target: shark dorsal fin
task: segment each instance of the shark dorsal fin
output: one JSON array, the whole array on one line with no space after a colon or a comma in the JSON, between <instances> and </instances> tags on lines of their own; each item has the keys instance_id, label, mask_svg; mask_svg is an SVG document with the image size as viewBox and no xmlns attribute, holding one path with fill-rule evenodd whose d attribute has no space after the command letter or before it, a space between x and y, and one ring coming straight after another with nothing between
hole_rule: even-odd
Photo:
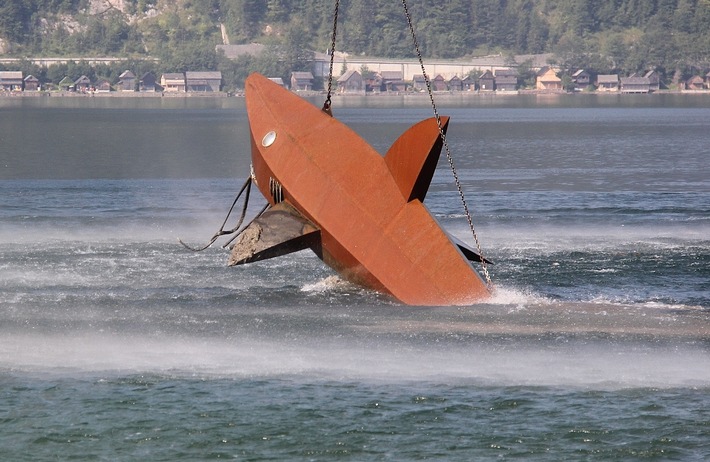
<instances>
[{"instance_id":1,"label":"shark dorsal fin","mask_svg":"<svg viewBox=\"0 0 710 462\"><path fill-rule=\"evenodd\" d=\"M412 126L397 139L385 155L385 161L391 173L405 200L410 201L416 199L424 201L439 158L442 146L442 141L437 123L435 118L428 118ZM442 128L445 134L450 120L446 116L440 117Z\"/></svg>"}]
</instances>

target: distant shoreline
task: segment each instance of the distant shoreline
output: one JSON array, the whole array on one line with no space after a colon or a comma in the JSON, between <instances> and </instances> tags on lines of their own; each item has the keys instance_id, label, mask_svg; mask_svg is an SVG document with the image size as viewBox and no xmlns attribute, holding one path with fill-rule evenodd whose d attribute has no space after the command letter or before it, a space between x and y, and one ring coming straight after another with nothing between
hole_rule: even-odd
<instances>
[{"instance_id":1,"label":"distant shoreline","mask_svg":"<svg viewBox=\"0 0 710 462\"><path fill-rule=\"evenodd\" d=\"M92 97L104 98L108 97L113 98L117 97L124 98L156 98L167 97L171 98L182 97L180 98L205 97L215 98L239 96L224 92L201 93L197 92L190 93L186 92L179 93L175 92L96 92L87 93L60 91L23 91L21 92L0 92L0 97L5 97L9 98L18 97L50 97L73 98L94 98Z\"/></svg>"},{"instance_id":2,"label":"distant shoreline","mask_svg":"<svg viewBox=\"0 0 710 462\"><path fill-rule=\"evenodd\" d=\"M88 93L61 91L24 91L20 92L0 92L0 98L28 97L32 98L41 97L79 98L164 98L214 98L245 97L243 92L132 92L98 92ZM576 95L643 95L666 94L681 94L696 95L710 94L710 90L662 90L645 93L630 93L618 91L612 92L574 92L535 90L520 90L516 91L500 91L480 92L476 91L434 92L434 95L445 96L460 96L473 97L498 96L549 95L553 96ZM364 97L372 98L387 97L424 97L428 94L424 92L380 92L376 93L334 93L333 97L339 98ZM304 97L311 97L325 95L326 91L300 91L295 93Z\"/></svg>"}]
</instances>

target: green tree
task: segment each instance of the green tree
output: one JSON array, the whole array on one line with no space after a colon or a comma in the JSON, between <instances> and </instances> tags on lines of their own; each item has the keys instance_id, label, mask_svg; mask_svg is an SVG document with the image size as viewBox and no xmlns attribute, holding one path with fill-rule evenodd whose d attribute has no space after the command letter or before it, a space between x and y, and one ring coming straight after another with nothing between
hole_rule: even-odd
<instances>
[{"instance_id":1,"label":"green tree","mask_svg":"<svg viewBox=\"0 0 710 462\"><path fill-rule=\"evenodd\" d=\"M288 12L285 5L283 0L266 0L266 9L265 20L273 22L278 22L286 20L288 16Z\"/></svg>"},{"instance_id":2,"label":"green tree","mask_svg":"<svg viewBox=\"0 0 710 462\"><path fill-rule=\"evenodd\" d=\"M215 70L217 66L217 55L213 44L206 42L196 42L184 42L180 47L169 49L162 59L162 64L165 69L182 72L198 70Z\"/></svg>"},{"instance_id":3,"label":"green tree","mask_svg":"<svg viewBox=\"0 0 710 462\"><path fill-rule=\"evenodd\" d=\"M678 0L678 2L672 18L672 28L676 31L687 33L694 32L693 27L694 23L693 19L695 15L695 1L691 0Z\"/></svg>"},{"instance_id":4,"label":"green tree","mask_svg":"<svg viewBox=\"0 0 710 462\"><path fill-rule=\"evenodd\" d=\"M222 73L222 77L225 91L236 91L244 88L244 83L249 74L257 69L256 59L252 56L246 55L239 56L236 60L227 59L222 55L218 60L218 64L217 69Z\"/></svg>"},{"instance_id":5,"label":"green tree","mask_svg":"<svg viewBox=\"0 0 710 462\"><path fill-rule=\"evenodd\" d=\"M363 79L371 79L375 76L375 72L369 69L367 65L362 65L359 71Z\"/></svg>"},{"instance_id":6,"label":"green tree","mask_svg":"<svg viewBox=\"0 0 710 462\"><path fill-rule=\"evenodd\" d=\"M518 77L522 87L529 88L534 88L536 83L536 73L532 66L532 60L526 60L518 65Z\"/></svg>"},{"instance_id":7,"label":"green tree","mask_svg":"<svg viewBox=\"0 0 710 462\"><path fill-rule=\"evenodd\" d=\"M371 35L372 31L371 16L373 9L372 0L351 0L347 8L343 10L342 20L338 26L341 33L341 43L336 44L336 49L342 49L345 44L348 50L357 54L364 53L371 48Z\"/></svg>"},{"instance_id":8,"label":"green tree","mask_svg":"<svg viewBox=\"0 0 710 462\"><path fill-rule=\"evenodd\" d=\"M608 60L608 69L618 71L623 67L625 59L628 53L626 45L624 43L622 34L617 33L613 33L608 35L601 45L601 52Z\"/></svg>"},{"instance_id":9,"label":"green tree","mask_svg":"<svg viewBox=\"0 0 710 462\"><path fill-rule=\"evenodd\" d=\"M67 64L61 63L63 64L55 64L47 67L46 76L45 82L50 82L56 84L58 84L64 77L68 75L68 68Z\"/></svg>"},{"instance_id":10,"label":"green tree","mask_svg":"<svg viewBox=\"0 0 710 462\"><path fill-rule=\"evenodd\" d=\"M20 0L4 0L0 5L0 36L6 36L10 41L22 42L25 36L26 30L25 25L30 16L29 11L29 6L26 1Z\"/></svg>"},{"instance_id":11,"label":"green tree","mask_svg":"<svg viewBox=\"0 0 710 462\"><path fill-rule=\"evenodd\" d=\"M569 74L565 73L563 73L561 77L562 86L563 90L567 91L568 92L574 91L575 87L575 84L573 80Z\"/></svg>"}]
</instances>

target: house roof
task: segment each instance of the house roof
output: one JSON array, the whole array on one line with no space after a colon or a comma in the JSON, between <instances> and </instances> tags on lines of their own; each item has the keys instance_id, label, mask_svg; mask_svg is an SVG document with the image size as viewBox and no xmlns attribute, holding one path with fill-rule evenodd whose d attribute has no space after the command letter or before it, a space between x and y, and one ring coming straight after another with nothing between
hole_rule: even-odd
<instances>
[{"instance_id":1,"label":"house roof","mask_svg":"<svg viewBox=\"0 0 710 462\"><path fill-rule=\"evenodd\" d=\"M31 74L24 78L25 83L26 82L38 82L39 80Z\"/></svg>"},{"instance_id":2,"label":"house roof","mask_svg":"<svg viewBox=\"0 0 710 462\"><path fill-rule=\"evenodd\" d=\"M597 82L600 83L617 83L619 82L619 78L617 74L607 75L603 74L601 74L597 76Z\"/></svg>"},{"instance_id":3,"label":"house roof","mask_svg":"<svg viewBox=\"0 0 710 462\"><path fill-rule=\"evenodd\" d=\"M135 78L135 74L133 73L129 70L126 70L118 76L121 79L128 79Z\"/></svg>"},{"instance_id":4,"label":"house roof","mask_svg":"<svg viewBox=\"0 0 710 462\"><path fill-rule=\"evenodd\" d=\"M90 80L87 76L83 75L73 82L78 85L81 84L90 84L91 82Z\"/></svg>"},{"instance_id":5,"label":"house roof","mask_svg":"<svg viewBox=\"0 0 710 462\"><path fill-rule=\"evenodd\" d=\"M298 79L312 80L314 78L312 73L308 72L296 71L297 72L292 72L292 77Z\"/></svg>"},{"instance_id":6,"label":"house roof","mask_svg":"<svg viewBox=\"0 0 710 462\"><path fill-rule=\"evenodd\" d=\"M165 73L163 74L162 75L162 79L167 80L184 80L185 77L183 73Z\"/></svg>"},{"instance_id":7,"label":"house roof","mask_svg":"<svg viewBox=\"0 0 710 462\"><path fill-rule=\"evenodd\" d=\"M583 75L587 75L588 77L589 73L585 70L583 69L579 69L572 74L572 77L579 77Z\"/></svg>"},{"instance_id":8,"label":"house roof","mask_svg":"<svg viewBox=\"0 0 710 462\"><path fill-rule=\"evenodd\" d=\"M517 77L515 76L510 75L507 75L503 76L496 76L495 80L496 84L517 84Z\"/></svg>"},{"instance_id":9,"label":"house roof","mask_svg":"<svg viewBox=\"0 0 710 462\"><path fill-rule=\"evenodd\" d=\"M497 69L495 72L495 77L507 77L511 76L516 77L518 76L518 71L514 69Z\"/></svg>"},{"instance_id":10,"label":"house roof","mask_svg":"<svg viewBox=\"0 0 710 462\"><path fill-rule=\"evenodd\" d=\"M413 81L416 82L425 82L425 79L423 74L416 74L414 75L413 76Z\"/></svg>"},{"instance_id":11,"label":"house roof","mask_svg":"<svg viewBox=\"0 0 710 462\"><path fill-rule=\"evenodd\" d=\"M221 80L222 76L220 71L187 71L185 74L185 78L188 80L198 79L209 80Z\"/></svg>"},{"instance_id":12,"label":"house roof","mask_svg":"<svg viewBox=\"0 0 710 462\"><path fill-rule=\"evenodd\" d=\"M272 77L267 79L281 86L284 86L284 83L282 78L280 77Z\"/></svg>"},{"instance_id":13,"label":"house roof","mask_svg":"<svg viewBox=\"0 0 710 462\"><path fill-rule=\"evenodd\" d=\"M489 70L487 70L479 76L479 79L492 79L494 78L493 73Z\"/></svg>"},{"instance_id":14,"label":"house roof","mask_svg":"<svg viewBox=\"0 0 710 462\"><path fill-rule=\"evenodd\" d=\"M22 71L0 71L0 79L4 80L17 79L21 80L23 79L23 75Z\"/></svg>"},{"instance_id":15,"label":"house roof","mask_svg":"<svg viewBox=\"0 0 710 462\"><path fill-rule=\"evenodd\" d=\"M74 85L74 81L68 76L66 76L57 84L61 86Z\"/></svg>"},{"instance_id":16,"label":"house roof","mask_svg":"<svg viewBox=\"0 0 710 462\"><path fill-rule=\"evenodd\" d=\"M403 79L403 75L402 71L381 71L380 74L383 80L401 80Z\"/></svg>"},{"instance_id":17,"label":"house roof","mask_svg":"<svg viewBox=\"0 0 710 462\"><path fill-rule=\"evenodd\" d=\"M643 77L633 76L633 77L620 78L621 85L650 85L650 81L647 77Z\"/></svg>"},{"instance_id":18,"label":"house roof","mask_svg":"<svg viewBox=\"0 0 710 462\"><path fill-rule=\"evenodd\" d=\"M355 70L349 70L346 72L341 76L337 79L337 82L342 83L346 82L356 74L358 75L356 76L360 76L359 72Z\"/></svg>"}]
</instances>

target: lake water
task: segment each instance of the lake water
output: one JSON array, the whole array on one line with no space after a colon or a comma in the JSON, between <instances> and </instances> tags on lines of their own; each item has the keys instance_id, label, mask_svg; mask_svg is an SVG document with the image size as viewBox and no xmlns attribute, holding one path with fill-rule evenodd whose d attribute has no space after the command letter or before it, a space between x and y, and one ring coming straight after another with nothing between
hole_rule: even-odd
<instances>
[{"instance_id":1,"label":"lake water","mask_svg":"<svg viewBox=\"0 0 710 462\"><path fill-rule=\"evenodd\" d=\"M249 170L248 121L240 98L0 98L0 457L4 460L359 460L710 460L710 95L617 95L440 97L439 111L451 117L448 141L485 254L496 263L489 268L497 291L490 302L464 307L409 307L343 282L308 251L237 268L226 268L227 252L218 245L200 253L188 252L176 240L202 245L216 231ZM425 97L335 98L334 113L382 152L410 125L432 114ZM425 204L447 230L470 243L471 237L446 161L441 161ZM249 209L254 214L263 203L253 199Z\"/></svg>"}]
</instances>

